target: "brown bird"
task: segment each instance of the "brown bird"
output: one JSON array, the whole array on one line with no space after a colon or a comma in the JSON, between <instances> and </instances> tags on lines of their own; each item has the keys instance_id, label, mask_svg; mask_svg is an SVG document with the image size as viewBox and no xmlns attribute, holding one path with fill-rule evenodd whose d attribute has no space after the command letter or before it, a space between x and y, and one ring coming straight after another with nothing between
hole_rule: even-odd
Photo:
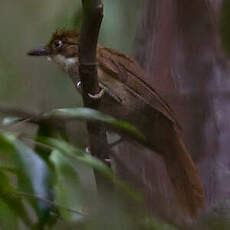
<instances>
[{"instance_id":1,"label":"brown bird","mask_svg":"<svg viewBox=\"0 0 230 230\"><path fill-rule=\"evenodd\" d=\"M151 86L147 80L144 72L136 61L121 53L98 45L97 51L98 73L99 82L102 89L98 95L91 97L99 97L104 94L100 107L104 112L126 121L134 125L145 135L152 150L160 154L164 160L168 174L173 185L176 196L184 213L192 217L196 216L199 210L204 208L204 194L203 187L198 174L198 171L189 153L180 137L178 132L179 126L173 111L155 90ZM63 30L54 33L47 45L29 51L27 55L36 56L46 56L54 62L70 76L76 86L79 87L79 34L73 30Z\"/></svg>"}]
</instances>

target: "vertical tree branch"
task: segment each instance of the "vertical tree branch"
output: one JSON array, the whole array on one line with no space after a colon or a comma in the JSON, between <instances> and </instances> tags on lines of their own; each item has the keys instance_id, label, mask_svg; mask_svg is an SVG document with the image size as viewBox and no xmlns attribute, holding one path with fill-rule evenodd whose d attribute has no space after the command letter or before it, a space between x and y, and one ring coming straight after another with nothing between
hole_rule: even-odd
<instances>
[{"instance_id":1,"label":"vertical tree branch","mask_svg":"<svg viewBox=\"0 0 230 230\"><path fill-rule=\"evenodd\" d=\"M102 21L103 15L103 6L101 0L82 0L84 16L83 21L80 40L80 64L79 68L81 81L82 81L83 91L83 97L85 105L92 108L98 108L98 101L91 99L88 95L89 93L93 95L98 93L100 89L99 88L98 80L97 76L96 55L97 44L100 27Z\"/></svg>"},{"instance_id":2,"label":"vertical tree branch","mask_svg":"<svg viewBox=\"0 0 230 230\"><path fill-rule=\"evenodd\" d=\"M79 70L83 93L83 99L85 107L88 107L94 109L99 109L100 103L100 99L92 99L89 95L94 95L100 92L97 73L97 60L96 56L98 36L103 16L103 5L101 0L82 0L83 8L83 21L80 40L80 47L79 64L80 62ZM89 137L90 150L92 154L104 162L108 164L108 161L105 160L108 159L108 151L109 151L107 143L105 126L99 125L92 122L87 122L87 126ZM95 172L95 176L97 185L99 191L102 187L103 191L105 186L108 187L107 184L102 177Z\"/></svg>"}]
</instances>

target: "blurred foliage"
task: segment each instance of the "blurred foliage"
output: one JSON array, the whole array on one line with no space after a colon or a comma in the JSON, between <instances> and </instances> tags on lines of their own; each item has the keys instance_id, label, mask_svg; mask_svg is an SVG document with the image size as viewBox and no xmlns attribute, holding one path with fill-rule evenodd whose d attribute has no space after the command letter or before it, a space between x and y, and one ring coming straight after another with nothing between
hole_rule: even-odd
<instances>
[{"instance_id":1,"label":"blurred foliage","mask_svg":"<svg viewBox=\"0 0 230 230\"><path fill-rule=\"evenodd\" d=\"M48 118L52 118L53 117L57 119L62 117L70 119L78 119L89 120L97 122L101 122L109 127L119 132L124 133L124 132L128 135L137 139L141 142L141 141L145 142L145 138L144 136L137 128L130 124L124 121L118 120L110 116L94 110L87 108L77 108L79 109L74 108L70 109L59 109L53 110L44 114L44 117Z\"/></svg>"},{"instance_id":2,"label":"blurred foliage","mask_svg":"<svg viewBox=\"0 0 230 230\"><path fill-rule=\"evenodd\" d=\"M22 123L25 126L29 125L30 120L11 119L12 123L2 124L0 134L0 152L8 157L0 168L0 213L2 212L1 208L7 207L4 215L7 220L14 219L11 229L74 229L77 225L77 229L117 229L118 225L120 229L162 229L167 230L174 229L167 225L163 224L149 216L148 214L138 213L138 209L129 208L130 200L137 206L143 201L139 193L135 191L115 176L110 168L90 154L79 148L74 146L68 141L61 138L61 133L47 123L45 132L41 132L44 128L44 123L38 127L38 131L36 135L31 136L25 132L15 131L6 131L9 126L16 126ZM65 109L53 110L42 115L40 119L44 118L55 119L65 116L65 122L74 118L98 122L109 123L121 130L125 131L131 137L135 137L140 138L140 134L137 129L125 122L119 121L111 117L90 109L82 108L71 109ZM108 180L113 183L116 188L114 191L108 190L106 196L99 198L96 192L96 188L95 184L90 184L84 185L86 179L89 181L93 179L92 173L86 178L86 168L88 171L95 170ZM5 221L0 222L0 229L7 229Z\"/></svg>"}]
</instances>

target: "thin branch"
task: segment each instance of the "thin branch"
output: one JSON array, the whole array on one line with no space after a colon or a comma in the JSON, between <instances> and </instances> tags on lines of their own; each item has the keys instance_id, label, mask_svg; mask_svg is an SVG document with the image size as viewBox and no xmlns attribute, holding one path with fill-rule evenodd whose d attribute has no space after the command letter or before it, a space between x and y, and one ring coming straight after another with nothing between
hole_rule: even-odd
<instances>
[{"instance_id":1,"label":"thin branch","mask_svg":"<svg viewBox=\"0 0 230 230\"><path fill-rule=\"evenodd\" d=\"M44 202L53 207L57 209L62 209L67 211L73 213L83 216L87 216L87 214L80 211L75 210L68 208L65 207L58 204L53 201L51 201L47 199L43 198L38 195L31 194L23 192L16 192L17 195L27 197L27 198L39 200Z\"/></svg>"}]
</instances>

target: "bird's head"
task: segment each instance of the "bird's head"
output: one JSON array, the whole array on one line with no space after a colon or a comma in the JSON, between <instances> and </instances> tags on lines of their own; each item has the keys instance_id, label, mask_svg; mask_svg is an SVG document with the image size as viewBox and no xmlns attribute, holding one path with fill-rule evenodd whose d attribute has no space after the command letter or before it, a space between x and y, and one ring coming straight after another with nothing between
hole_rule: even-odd
<instances>
[{"instance_id":1,"label":"bird's head","mask_svg":"<svg viewBox=\"0 0 230 230\"><path fill-rule=\"evenodd\" d=\"M79 44L79 35L76 31L72 30L62 30L55 32L52 36L49 42L45 45L36 48L29 51L27 54L31 56L45 56L52 60L60 66L64 71L68 72L69 68L71 68L73 65L78 64Z\"/></svg>"}]
</instances>

